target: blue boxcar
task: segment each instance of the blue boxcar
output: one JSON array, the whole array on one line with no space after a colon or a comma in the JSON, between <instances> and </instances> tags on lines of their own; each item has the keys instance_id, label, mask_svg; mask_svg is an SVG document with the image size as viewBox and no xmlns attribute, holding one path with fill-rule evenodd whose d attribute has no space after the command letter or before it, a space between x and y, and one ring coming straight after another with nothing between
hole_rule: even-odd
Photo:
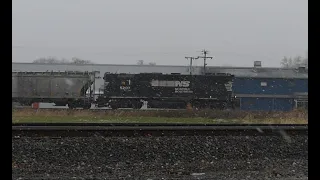
<instances>
[{"instance_id":1,"label":"blue boxcar","mask_svg":"<svg viewBox=\"0 0 320 180\"><path fill-rule=\"evenodd\" d=\"M235 94L240 100L240 110L265 111L288 111L292 110L295 106L295 100L294 93L308 93L308 79L294 79L266 78L241 78L237 77L239 78L235 78L233 88Z\"/></svg>"},{"instance_id":2,"label":"blue boxcar","mask_svg":"<svg viewBox=\"0 0 320 180\"><path fill-rule=\"evenodd\" d=\"M241 110L258 111L289 111L293 109L294 107L294 102L292 98L255 98L247 97L244 97L240 98L240 108Z\"/></svg>"},{"instance_id":3,"label":"blue boxcar","mask_svg":"<svg viewBox=\"0 0 320 180\"><path fill-rule=\"evenodd\" d=\"M279 79L273 78L275 79L255 78L235 78L233 86L234 88L234 92L237 94L266 94L270 95L274 94L279 95L290 95L296 92L308 92L308 80L306 79ZM261 82L262 83L266 82L266 86L261 86Z\"/></svg>"}]
</instances>

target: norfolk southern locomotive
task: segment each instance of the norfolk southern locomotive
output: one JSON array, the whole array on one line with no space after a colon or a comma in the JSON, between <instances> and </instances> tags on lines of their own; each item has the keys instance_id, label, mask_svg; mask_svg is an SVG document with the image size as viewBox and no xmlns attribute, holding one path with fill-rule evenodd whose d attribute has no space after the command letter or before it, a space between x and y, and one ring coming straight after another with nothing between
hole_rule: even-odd
<instances>
[{"instance_id":1,"label":"norfolk southern locomotive","mask_svg":"<svg viewBox=\"0 0 320 180\"><path fill-rule=\"evenodd\" d=\"M202 108L223 109L232 107L233 101L232 89L233 75L224 73L200 75L163 74L159 73L122 74L114 74L104 73L104 90L103 94L97 98L97 107L111 107L112 109L123 108L130 108L139 109L143 106L143 102L147 100L148 108L168 108L173 109L186 108L188 104L196 108Z\"/></svg>"}]
</instances>

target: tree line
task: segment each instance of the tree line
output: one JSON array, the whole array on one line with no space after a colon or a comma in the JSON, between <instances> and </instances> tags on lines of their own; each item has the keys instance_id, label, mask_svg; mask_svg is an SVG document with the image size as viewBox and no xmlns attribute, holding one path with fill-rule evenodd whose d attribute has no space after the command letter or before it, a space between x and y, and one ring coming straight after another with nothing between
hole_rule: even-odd
<instances>
[{"instance_id":1,"label":"tree line","mask_svg":"<svg viewBox=\"0 0 320 180\"><path fill-rule=\"evenodd\" d=\"M74 57L70 60L64 59L65 58L61 59L60 59L53 57L49 57L45 58L40 58L33 61L33 63L37 63L50 64L94 64L93 62L89 60L85 60L78 58Z\"/></svg>"},{"instance_id":2,"label":"tree line","mask_svg":"<svg viewBox=\"0 0 320 180\"><path fill-rule=\"evenodd\" d=\"M64 59L58 59L54 57L48 57L46 58L40 58L33 61L33 63L52 64L94 64L93 62L89 60L85 60L78 58L74 57L70 60ZM286 68L296 68L300 66L304 66L308 68L308 57L306 54L306 57L299 56L293 57L287 57L285 56L281 61L281 67ZM145 62L142 60L138 60L137 65L145 65ZM156 66L156 64L155 62L151 62L147 65Z\"/></svg>"},{"instance_id":3,"label":"tree line","mask_svg":"<svg viewBox=\"0 0 320 180\"><path fill-rule=\"evenodd\" d=\"M33 63L50 64L94 64L93 62L89 60L85 60L78 58L74 57L70 60L64 59L60 59L53 57L47 57L45 58L40 58L33 61ZM145 62L142 60L138 60L137 63L137 65L145 65ZM149 62L148 65L154 66L157 64L154 62Z\"/></svg>"},{"instance_id":4,"label":"tree line","mask_svg":"<svg viewBox=\"0 0 320 180\"><path fill-rule=\"evenodd\" d=\"M137 63L137 65L146 65L144 61L145 60L138 60ZM156 64L155 62L149 62L148 65L153 66L157 65Z\"/></svg>"},{"instance_id":5,"label":"tree line","mask_svg":"<svg viewBox=\"0 0 320 180\"><path fill-rule=\"evenodd\" d=\"M300 66L304 66L308 68L308 51L306 54L306 57L298 56L291 58L293 57L287 57L285 56L281 61L281 66L284 68L296 68Z\"/></svg>"}]
</instances>

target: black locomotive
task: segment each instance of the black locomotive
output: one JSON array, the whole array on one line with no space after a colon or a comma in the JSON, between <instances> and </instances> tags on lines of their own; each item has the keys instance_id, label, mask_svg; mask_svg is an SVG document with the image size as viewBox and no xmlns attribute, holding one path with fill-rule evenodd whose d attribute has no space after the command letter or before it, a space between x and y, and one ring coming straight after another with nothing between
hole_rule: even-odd
<instances>
[{"instance_id":1,"label":"black locomotive","mask_svg":"<svg viewBox=\"0 0 320 180\"><path fill-rule=\"evenodd\" d=\"M233 101L232 85L234 76L230 74L220 73L216 74L196 75L167 74L155 73L125 74L114 74L104 73L104 90L103 94L97 98L97 103L98 107L111 107L112 109L123 108L130 108L139 109L143 106L143 102L147 100L148 108L167 108L174 109L185 108L189 105L196 108L204 108L223 109L232 107Z\"/></svg>"}]
</instances>

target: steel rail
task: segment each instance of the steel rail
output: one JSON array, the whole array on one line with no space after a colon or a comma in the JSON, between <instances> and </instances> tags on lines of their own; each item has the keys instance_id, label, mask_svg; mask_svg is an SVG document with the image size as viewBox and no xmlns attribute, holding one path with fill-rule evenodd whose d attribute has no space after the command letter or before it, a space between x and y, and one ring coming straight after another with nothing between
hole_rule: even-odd
<instances>
[{"instance_id":1,"label":"steel rail","mask_svg":"<svg viewBox=\"0 0 320 180\"><path fill-rule=\"evenodd\" d=\"M281 135L285 134L292 135L308 135L308 125L274 125L241 124L243 125L235 124L222 125L212 124L173 124L169 123L165 124L154 123L154 124L139 123L135 124L131 123L46 123L48 124L40 123L12 123L12 136L28 135L37 136L92 136L93 134L110 135L150 135L154 136L175 135L217 135L252 136L260 135L264 136L269 135Z\"/></svg>"}]
</instances>

